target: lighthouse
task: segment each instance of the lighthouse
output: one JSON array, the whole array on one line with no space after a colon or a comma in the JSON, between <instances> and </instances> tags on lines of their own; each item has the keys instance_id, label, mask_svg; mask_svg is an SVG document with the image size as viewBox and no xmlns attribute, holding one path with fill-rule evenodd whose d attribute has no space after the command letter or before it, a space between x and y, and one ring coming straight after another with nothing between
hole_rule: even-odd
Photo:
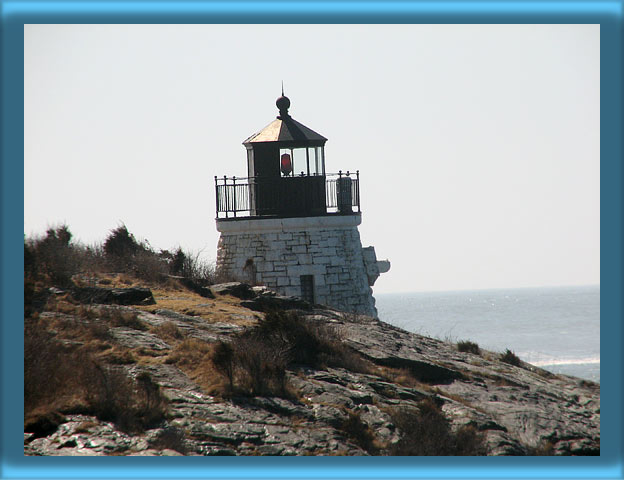
<instances>
[{"instance_id":1,"label":"lighthouse","mask_svg":"<svg viewBox=\"0 0 624 480\"><path fill-rule=\"evenodd\" d=\"M327 174L324 147L328 139L292 118L289 113L291 102L283 93L275 102L280 115L271 123L242 142L246 149L247 177L215 177L216 203L216 226L220 234L217 255L217 274L256 285L264 285L280 294L299 297L313 304L323 304L345 311L377 317L377 313L371 287L379 276L390 269L389 261L378 261L373 247L362 248L358 227L362 220L360 205L360 172L340 171Z\"/></svg>"}]
</instances>

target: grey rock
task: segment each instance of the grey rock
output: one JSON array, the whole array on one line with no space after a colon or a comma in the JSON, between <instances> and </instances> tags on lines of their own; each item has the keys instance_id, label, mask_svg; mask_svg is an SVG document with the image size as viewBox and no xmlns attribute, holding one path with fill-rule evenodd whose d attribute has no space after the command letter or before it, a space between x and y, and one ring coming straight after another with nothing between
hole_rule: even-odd
<instances>
[{"instance_id":1,"label":"grey rock","mask_svg":"<svg viewBox=\"0 0 624 480\"><path fill-rule=\"evenodd\" d=\"M74 299L82 303L108 304L129 305L145 305L156 304L150 289L141 287L123 288L114 288L114 289L98 287L74 287L72 290L72 295Z\"/></svg>"},{"instance_id":2,"label":"grey rock","mask_svg":"<svg viewBox=\"0 0 624 480\"><path fill-rule=\"evenodd\" d=\"M297 297L292 296L272 295L260 295L251 300L245 300L240 303L240 305L251 310L261 312L268 312L272 310L290 310L294 309L309 310L312 308L311 304Z\"/></svg>"},{"instance_id":3,"label":"grey rock","mask_svg":"<svg viewBox=\"0 0 624 480\"><path fill-rule=\"evenodd\" d=\"M255 397L220 398L210 395L179 368L160 359L151 364L133 364L125 369L133 377L147 371L169 400L169 416L159 427L136 435L129 435L116 430L114 425L91 416L67 414L53 418L55 424L35 435L31 430L24 433L24 455L78 456L95 455L164 456L191 455L368 455L342 428L352 413L374 433L382 453L400 438L401 433L393 422L392 412L404 407L415 408L424 398L433 398L441 407L454 430L470 424L484 435L490 455L526 455L548 444L556 455L595 455L600 453L600 385L561 375L555 375L524 363L519 368L501 363L497 354L483 351L481 355L458 352L455 345L404 331L370 317L348 314L315 306L312 310L300 311L306 318L332 326L347 347L359 352L381 371L390 373L359 373L340 368L317 369L299 366L287 372L287 380L297 398ZM188 337L208 342L225 339L242 331L244 327L224 322L213 323L201 317L184 315L168 310L158 310L154 313L138 312L138 319L153 327L170 321ZM114 326L111 342L132 349L147 349L165 354L172 348L169 344L150 332ZM244 297L253 302L260 298L278 298L265 289L233 283L212 287L216 294ZM401 385L393 372L410 371L417 381ZM40 316L53 315L59 318L61 314L42 312ZM80 321L66 314L65 320Z\"/></svg>"},{"instance_id":4,"label":"grey rock","mask_svg":"<svg viewBox=\"0 0 624 480\"><path fill-rule=\"evenodd\" d=\"M229 283L224 283L212 285L211 288L212 292L217 295L230 295L243 300L248 300L254 298L256 294L250 285L244 283L238 282L227 282Z\"/></svg>"}]
</instances>

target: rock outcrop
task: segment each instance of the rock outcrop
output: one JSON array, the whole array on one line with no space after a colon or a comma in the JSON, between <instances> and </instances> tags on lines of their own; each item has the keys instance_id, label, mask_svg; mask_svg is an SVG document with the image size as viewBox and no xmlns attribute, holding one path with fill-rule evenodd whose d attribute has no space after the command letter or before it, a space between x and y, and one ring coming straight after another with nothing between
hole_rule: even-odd
<instances>
[{"instance_id":1,"label":"rock outcrop","mask_svg":"<svg viewBox=\"0 0 624 480\"><path fill-rule=\"evenodd\" d=\"M130 327L115 326L112 341L127 349L150 353L151 360L123 365L131 377L147 372L169 400L169 416L161 424L140 434L128 434L117 430L114 424L83 413L63 413L61 424L41 435L25 432L25 455L355 455L382 454L401 437L401 432L393 420L392 411L399 407L417 407L422 400L429 398L438 403L454 430L469 424L484 436L489 455L527 455L546 449L552 455L595 455L600 453L600 392L598 384L563 375L555 375L528 364L510 365L500 360L500 354L492 352L463 353L453 344L411 333L370 317L339 312L280 299L260 289L231 284L210 289L217 295L215 309L222 297L245 313L247 306L258 315L270 307L297 308L305 319L331 326L346 347L358 353L373 365L391 370L395 376L356 372L345 368L317 369L301 366L287 370L287 381L296 394L293 398L243 396L224 399L209 394L191 377L167 359L174 349L171 341L157 335L157 326L173 325L184 337L210 343L227 339L246 328L237 323L215 322L200 316L190 316L163 309L146 310L129 307L110 307L137 311L139 320L150 327L150 331L138 331ZM353 415L374 434L375 451L359 442L345 426ZM398 378L402 371L417 381L410 385Z\"/></svg>"},{"instance_id":2,"label":"rock outcrop","mask_svg":"<svg viewBox=\"0 0 624 480\"><path fill-rule=\"evenodd\" d=\"M148 288L135 287L131 288L114 288L92 287L76 287L72 289L72 296L78 301L82 303L108 304L129 305L149 305L155 303L152 293Z\"/></svg>"}]
</instances>

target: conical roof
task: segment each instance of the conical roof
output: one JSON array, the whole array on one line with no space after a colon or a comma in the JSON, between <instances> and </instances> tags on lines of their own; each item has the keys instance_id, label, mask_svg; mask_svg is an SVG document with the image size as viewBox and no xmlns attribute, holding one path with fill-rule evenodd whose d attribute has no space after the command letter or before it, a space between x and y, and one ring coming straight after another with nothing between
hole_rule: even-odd
<instances>
[{"instance_id":1,"label":"conical roof","mask_svg":"<svg viewBox=\"0 0 624 480\"><path fill-rule=\"evenodd\" d=\"M280 110L280 115L275 120L260 131L247 138L243 143L245 145L263 142L289 142L292 144L299 144L313 146L322 146L328 139L300 123L290 117L287 110L290 105L290 100L286 97L282 96L277 99L276 104Z\"/></svg>"}]
</instances>

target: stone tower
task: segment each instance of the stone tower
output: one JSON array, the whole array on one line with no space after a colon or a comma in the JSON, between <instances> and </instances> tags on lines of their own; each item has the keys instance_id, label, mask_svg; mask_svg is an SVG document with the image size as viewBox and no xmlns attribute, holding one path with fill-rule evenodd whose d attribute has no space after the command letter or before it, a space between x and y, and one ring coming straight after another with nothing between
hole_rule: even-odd
<instances>
[{"instance_id":1,"label":"stone tower","mask_svg":"<svg viewBox=\"0 0 624 480\"><path fill-rule=\"evenodd\" d=\"M328 305L345 311L377 316L371 287L379 276L390 269L389 261L377 261L374 247L362 248L358 228L361 222L359 172L326 174L324 148L327 139L293 119L289 114L290 100L282 94L276 101L280 116L262 130L246 139L248 178L215 177L217 219L216 225L220 235L217 256L217 273L253 284L262 284L284 295L298 296L312 303Z\"/></svg>"}]
</instances>

